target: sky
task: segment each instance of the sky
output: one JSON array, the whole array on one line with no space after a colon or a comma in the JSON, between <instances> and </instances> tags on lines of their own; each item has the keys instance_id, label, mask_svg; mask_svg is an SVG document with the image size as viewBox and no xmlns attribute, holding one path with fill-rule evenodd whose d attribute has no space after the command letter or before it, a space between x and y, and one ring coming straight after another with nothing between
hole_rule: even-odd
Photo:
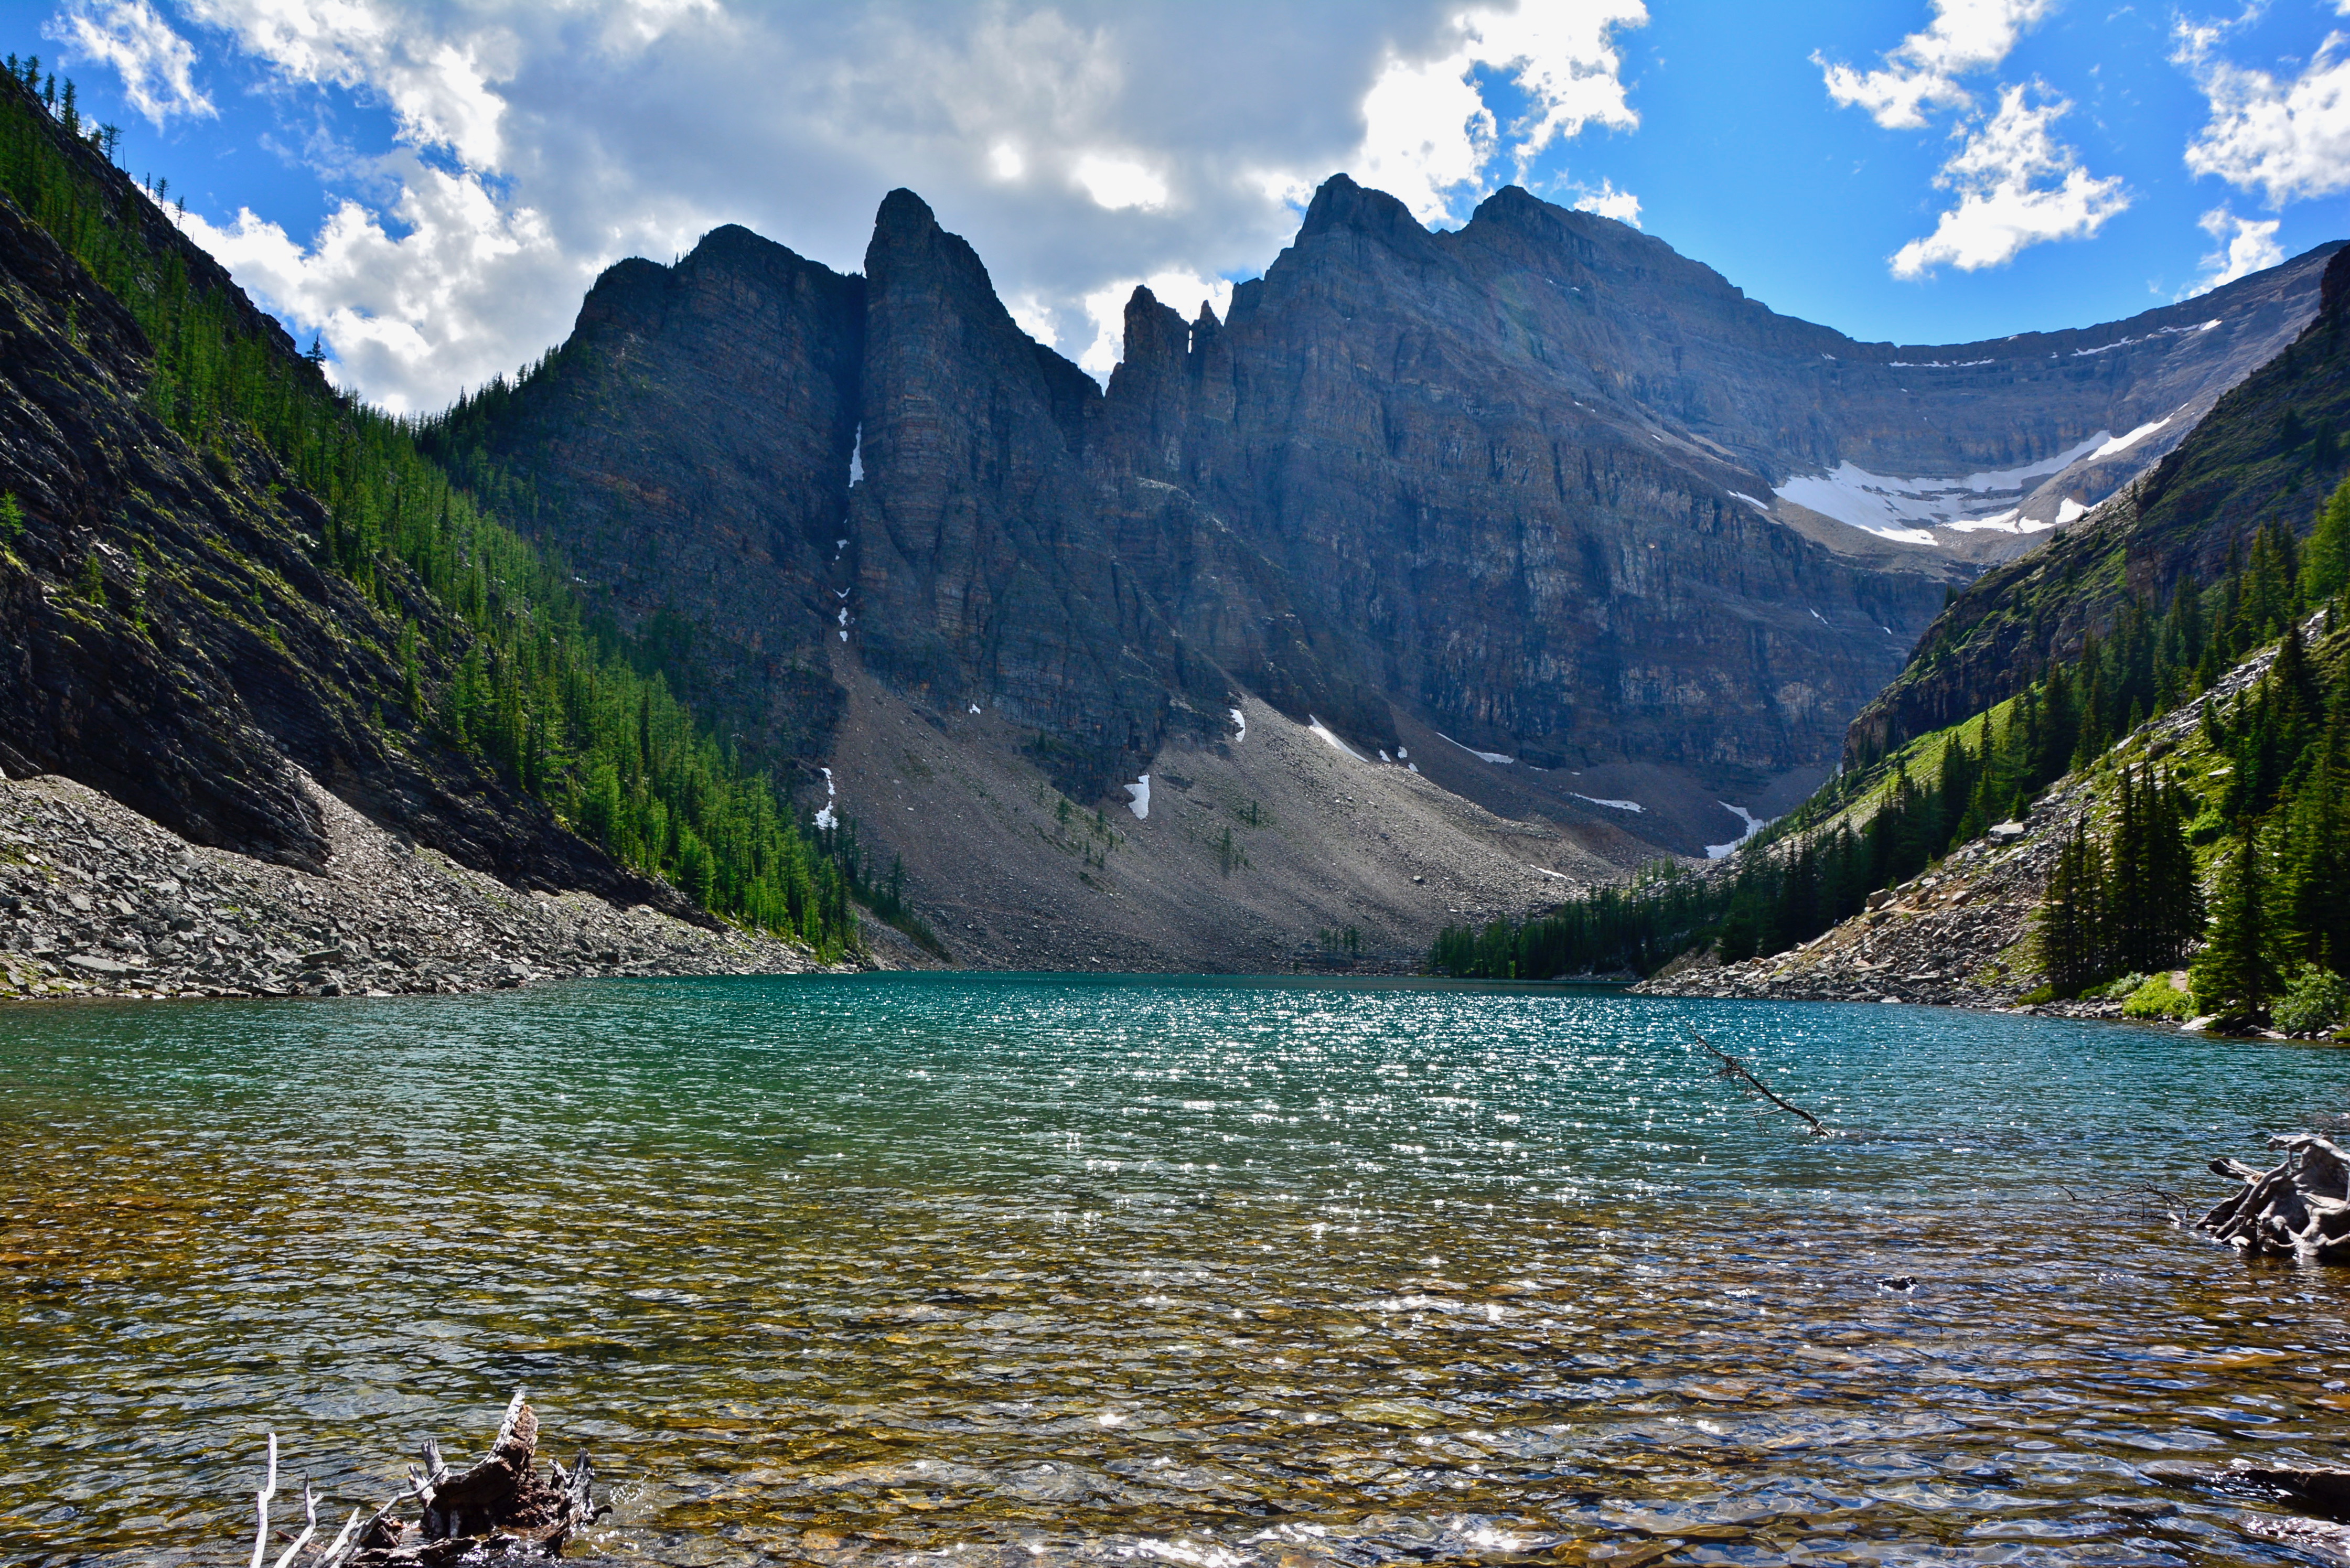
<instances>
[{"instance_id":1,"label":"sky","mask_svg":"<svg viewBox=\"0 0 2350 1568\"><path fill-rule=\"evenodd\" d=\"M1023 326L1098 376L1116 364L1121 306L1138 281L1188 315L1273 263L1318 182L1337 171L1399 196L1429 225L1454 228L1504 184L1639 225L1777 309L1868 339L1943 344L2121 318L2350 234L2350 0L2236 0L2225 6L2077 0L1004 0L804 4L789 0L0 0L0 47L73 78L84 113L120 128L117 161L185 210L182 225L307 344L317 337L338 381L394 411L426 412L562 341L598 272L629 254L671 261L717 224L735 222L842 271L857 270L881 196L910 186L974 245Z\"/></svg>"}]
</instances>

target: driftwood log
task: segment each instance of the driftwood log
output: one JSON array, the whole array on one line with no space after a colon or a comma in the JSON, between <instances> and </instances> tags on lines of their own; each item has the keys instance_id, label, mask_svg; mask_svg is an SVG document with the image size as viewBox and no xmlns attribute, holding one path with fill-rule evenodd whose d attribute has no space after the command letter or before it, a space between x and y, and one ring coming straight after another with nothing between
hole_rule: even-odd
<instances>
[{"instance_id":1,"label":"driftwood log","mask_svg":"<svg viewBox=\"0 0 2350 1568\"><path fill-rule=\"evenodd\" d=\"M2198 1228L2252 1256L2289 1256L2302 1262L2350 1262L2350 1155L2328 1139L2314 1133L2271 1137L2268 1147L2285 1150L2283 1160L2266 1171L2228 1157L2212 1160L2210 1168L2215 1174L2241 1180L2244 1188L2214 1208L2198 1222Z\"/></svg>"},{"instance_id":2,"label":"driftwood log","mask_svg":"<svg viewBox=\"0 0 2350 1568\"><path fill-rule=\"evenodd\" d=\"M267 1476L255 1500L259 1523L250 1568L449 1568L545 1563L560 1558L564 1542L606 1511L593 1502L594 1467L584 1449L569 1469L555 1462L543 1480L534 1471L538 1423L521 1389L515 1392L487 1456L461 1474L452 1472L432 1438L421 1445L422 1466L410 1466L408 1487L386 1502L362 1528L356 1509L329 1544L317 1546L317 1500L305 1482L305 1528L272 1560L270 1511L276 1489L276 1438L271 1434ZM417 1502L421 1517L411 1522L394 1517L403 1504Z\"/></svg>"}]
</instances>

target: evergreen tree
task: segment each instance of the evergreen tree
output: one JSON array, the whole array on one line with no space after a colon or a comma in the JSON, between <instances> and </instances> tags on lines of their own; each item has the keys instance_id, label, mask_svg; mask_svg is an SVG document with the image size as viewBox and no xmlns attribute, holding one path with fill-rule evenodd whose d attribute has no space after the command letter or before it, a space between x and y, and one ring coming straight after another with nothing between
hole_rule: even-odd
<instances>
[{"instance_id":1,"label":"evergreen tree","mask_svg":"<svg viewBox=\"0 0 2350 1568\"><path fill-rule=\"evenodd\" d=\"M2071 996L2106 977L2108 961L2105 930L2106 901L2103 860L2083 820L2061 847L2038 916L2037 933L2043 968L2052 989L2060 996Z\"/></svg>"},{"instance_id":2,"label":"evergreen tree","mask_svg":"<svg viewBox=\"0 0 2350 1568\"><path fill-rule=\"evenodd\" d=\"M2319 512L2315 528L2303 554L2301 587L2304 601L2313 605L2333 597L2350 586L2350 479L2345 479L2332 493Z\"/></svg>"},{"instance_id":3,"label":"evergreen tree","mask_svg":"<svg viewBox=\"0 0 2350 1568\"><path fill-rule=\"evenodd\" d=\"M2263 860L2254 823L2247 817L2223 876L2210 939L2190 969L2190 981L2198 1012L2239 1023L2255 1022L2263 1017L2279 983L2270 950L2270 935L2262 897Z\"/></svg>"},{"instance_id":4,"label":"evergreen tree","mask_svg":"<svg viewBox=\"0 0 2350 1568\"><path fill-rule=\"evenodd\" d=\"M2277 898L2282 944L2287 957L2339 971L2350 965L2350 807L2345 807L2344 792L2350 789L2350 678L2337 680L2324 735L2287 812Z\"/></svg>"}]
</instances>

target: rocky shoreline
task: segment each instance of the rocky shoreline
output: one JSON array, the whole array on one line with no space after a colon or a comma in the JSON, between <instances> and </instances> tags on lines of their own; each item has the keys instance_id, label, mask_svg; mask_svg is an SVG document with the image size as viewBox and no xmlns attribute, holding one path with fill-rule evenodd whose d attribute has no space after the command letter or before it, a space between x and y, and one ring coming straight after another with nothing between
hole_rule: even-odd
<instances>
[{"instance_id":1,"label":"rocky shoreline","mask_svg":"<svg viewBox=\"0 0 2350 1568\"><path fill-rule=\"evenodd\" d=\"M305 776L298 781L324 816L332 853L321 875L193 845L111 799L57 774L0 782L0 999L265 997L461 993L577 977L802 973L824 968L800 946L718 925L695 925L640 905L623 909L591 894L522 892L377 826Z\"/></svg>"}]
</instances>

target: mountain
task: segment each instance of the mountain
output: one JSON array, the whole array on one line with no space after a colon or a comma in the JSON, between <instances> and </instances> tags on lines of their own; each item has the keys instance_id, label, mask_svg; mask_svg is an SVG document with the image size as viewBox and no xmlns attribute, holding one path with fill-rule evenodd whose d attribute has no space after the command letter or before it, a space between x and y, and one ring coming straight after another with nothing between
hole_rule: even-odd
<instances>
[{"instance_id":1,"label":"mountain","mask_svg":"<svg viewBox=\"0 0 2350 1568\"><path fill-rule=\"evenodd\" d=\"M1336 176L1316 193L1294 243L1217 317L1186 321L1139 288L1126 310L1125 357L1104 388L1013 322L978 255L910 192L883 201L860 275L844 277L736 227L718 230L673 267L632 259L598 280L569 341L524 375L465 400L426 435L429 447L569 566L593 607L751 753L857 815L886 852L939 865L916 885L943 900L958 867L1002 857L907 833L862 805L904 784L904 770L868 775L854 694L864 687L937 729L985 718L990 755L1022 756L1083 810L1114 809L1170 757L1226 745L1243 699L1557 840L1565 875L1719 845L1798 800L1835 763L1847 722L1896 673L1952 587L2102 499L2169 449L2211 399L2291 338L2313 311L2325 252L2126 323L1958 347L1871 345L1773 312L1650 235L1506 189L1457 232L1431 234L1393 199ZM1048 859L1004 877L1014 902L1062 874Z\"/></svg>"},{"instance_id":2,"label":"mountain","mask_svg":"<svg viewBox=\"0 0 2350 1568\"><path fill-rule=\"evenodd\" d=\"M1981 576L1938 618L1900 675L1857 716L1847 741L1847 760L1857 763L2012 696L2054 659L2074 658L2090 635L2109 631L2128 605L2166 607L2184 585L2214 586L2248 550L2257 532L2276 524L2302 536L2312 531L2319 504L2350 471L2350 254L2334 249L2322 276L2321 309L2294 340L2218 400L2209 416L2143 478L2030 555Z\"/></svg>"}]
</instances>

